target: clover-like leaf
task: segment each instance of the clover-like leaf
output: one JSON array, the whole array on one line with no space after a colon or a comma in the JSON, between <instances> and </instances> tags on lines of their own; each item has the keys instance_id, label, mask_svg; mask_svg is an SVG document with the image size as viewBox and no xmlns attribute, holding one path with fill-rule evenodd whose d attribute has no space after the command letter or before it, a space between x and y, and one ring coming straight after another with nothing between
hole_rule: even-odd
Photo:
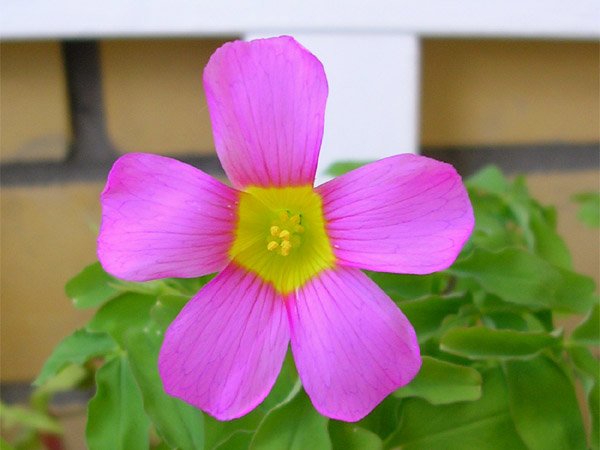
<instances>
[{"instance_id":1,"label":"clover-like leaf","mask_svg":"<svg viewBox=\"0 0 600 450\"><path fill-rule=\"evenodd\" d=\"M202 450L204 443L204 426L203 415L201 411L177 398L169 396L165 393L158 371L157 362L162 336L159 330L151 325L143 329L135 329L126 336L126 345L131 371L142 395L144 409L157 429L158 433L171 448L179 448L183 450Z\"/></svg>"},{"instance_id":2,"label":"clover-like leaf","mask_svg":"<svg viewBox=\"0 0 600 450\"><path fill-rule=\"evenodd\" d=\"M527 360L514 359L503 362L503 367L509 390L510 405L516 428L523 440L531 450L543 450L552 449L561 450L582 449L586 448L586 437L582 419L575 392L575 387L571 379L557 363L545 355L542 354Z\"/></svg>"},{"instance_id":3,"label":"clover-like leaf","mask_svg":"<svg viewBox=\"0 0 600 450\"><path fill-rule=\"evenodd\" d=\"M424 298L403 302L399 305L401 309L416 330L419 341L424 341L436 333L440 328L445 318L453 314L457 314L461 307L471 302L471 296L468 294L465 295L449 296L429 296Z\"/></svg>"},{"instance_id":4,"label":"clover-like leaf","mask_svg":"<svg viewBox=\"0 0 600 450\"><path fill-rule=\"evenodd\" d=\"M545 332L523 332L512 330L502 330L494 329L482 326L467 328L456 327L449 330L441 339L441 348L447 352L473 359L490 358L516 358L534 355L544 349L561 343L561 338Z\"/></svg>"},{"instance_id":5,"label":"clover-like leaf","mask_svg":"<svg viewBox=\"0 0 600 450\"><path fill-rule=\"evenodd\" d=\"M67 296L72 299L74 306L81 309L95 307L100 305L119 294L119 290L114 285L116 279L104 271L104 270L98 261L87 266L77 275L67 282L65 289Z\"/></svg>"},{"instance_id":6,"label":"clover-like leaf","mask_svg":"<svg viewBox=\"0 0 600 450\"><path fill-rule=\"evenodd\" d=\"M90 331L104 332L108 334L122 347L124 346L124 336L127 331L136 328L144 327L148 323L150 310L156 303L155 296L126 292L111 300L102 306L87 325L87 329Z\"/></svg>"},{"instance_id":7,"label":"clover-like leaf","mask_svg":"<svg viewBox=\"0 0 600 450\"><path fill-rule=\"evenodd\" d=\"M427 356L422 356L422 366L417 376L407 385L394 392L396 397L420 397L435 405L477 400L481 395L482 378L478 371L472 368L447 362Z\"/></svg>"},{"instance_id":8,"label":"clover-like leaf","mask_svg":"<svg viewBox=\"0 0 600 450\"><path fill-rule=\"evenodd\" d=\"M600 193L596 192L586 192L572 196L572 200L579 203L580 207L577 218L586 225L592 228L596 228L600 227Z\"/></svg>"},{"instance_id":9,"label":"clover-like leaf","mask_svg":"<svg viewBox=\"0 0 600 450\"><path fill-rule=\"evenodd\" d=\"M492 369L483 373L482 395L479 400L439 405L433 405L420 398L405 399L402 408L402 419L396 432L385 441L385 448L402 448L402 450L429 450L433 449L456 450L472 449L483 450L528 450L517 433L511 418L507 395L507 389L500 370Z\"/></svg>"},{"instance_id":10,"label":"clover-like leaf","mask_svg":"<svg viewBox=\"0 0 600 450\"><path fill-rule=\"evenodd\" d=\"M308 448L321 449L331 449L331 444L327 430L328 419L316 411L304 391L300 391L289 400L284 402L279 406L273 409L267 414L258 428L250 446L250 450L303 450Z\"/></svg>"},{"instance_id":11,"label":"clover-like leaf","mask_svg":"<svg viewBox=\"0 0 600 450\"><path fill-rule=\"evenodd\" d=\"M470 189L474 189L497 194L504 194L510 189L510 185L498 167L494 166L487 166L468 178L465 182L465 185Z\"/></svg>"},{"instance_id":12,"label":"clover-like leaf","mask_svg":"<svg viewBox=\"0 0 600 450\"><path fill-rule=\"evenodd\" d=\"M92 332L85 329L80 329L64 339L54 348L53 352L46 361L42 369L40 374L33 383L36 386L40 386L55 375L69 363L82 365L94 357L102 356L115 351L117 348L117 344L108 334L101 332Z\"/></svg>"},{"instance_id":13,"label":"clover-like leaf","mask_svg":"<svg viewBox=\"0 0 600 450\"><path fill-rule=\"evenodd\" d=\"M590 278L552 265L543 259L526 250L514 247L510 247L497 252L493 252L480 248L476 250L467 258L456 262L448 271L459 277L465 277L475 280L487 291L500 297L509 302L534 308L560 308L571 312L586 313L594 302L593 294L594 284Z\"/></svg>"},{"instance_id":14,"label":"clover-like leaf","mask_svg":"<svg viewBox=\"0 0 600 450\"><path fill-rule=\"evenodd\" d=\"M332 164L326 169L325 174L336 177L361 167L365 165L370 163L372 161L339 161Z\"/></svg>"},{"instance_id":15,"label":"clover-like leaf","mask_svg":"<svg viewBox=\"0 0 600 450\"><path fill-rule=\"evenodd\" d=\"M595 303L595 304L590 312L583 322L578 325L573 331L570 338L573 341L580 344L588 346L600 346L600 303Z\"/></svg>"},{"instance_id":16,"label":"clover-like leaf","mask_svg":"<svg viewBox=\"0 0 600 450\"><path fill-rule=\"evenodd\" d=\"M383 443L380 437L376 434L355 424L331 420L328 428L333 450L379 450L383 449Z\"/></svg>"},{"instance_id":17,"label":"clover-like leaf","mask_svg":"<svg viewBox=\"0 0 600 450\"><path fill-rule=\"evenodd\" d=\"M531 216L530 224L535 240L534 249L536 254L540 255L547 261L559 267L569 270L573 268L572 258L564 240L547 222L543 220L541 213L536 210Z\"/></svg>"},{"instance_id":18,"label":"clover-like leaf","mask_svg":"<svg viewBox=\"0 0 600 450\"><path fill-rule=\"evenodd\" d=\"M591 428L591 434L590 439L592 444L592 448L596 448L600 447L600 369L600 362L591 352L589 348L579 345L570 345L567 349L570 359L578 370L587 397Z\"/></svg>"},{"instance_id":19,"label":"clover-like leaf","mask_svg":"<svg viewBox=\"0 0 600 450\"><path fill-rule=\"evenodd\" d=\"M132 376L126 356L122 354L106 362L96 373L97 393L88 405L88 419L86 429L86 441L90 450L147 450L149 446L149 427L150 423L143 409L142 397Z\"/></svg>"},{"instance_id":20,"label":"clover-like leaf","mask_svg":"<svg viewBox=\"0 0 600 450\"><path fill-rule=\"evenodd\" d=\"M160 328L164 330L166 329L179 313L185 304L189 301L189 297L182 295L174 295L171 294L167 295L162 295L158 297L155 305L151 308L150 313L151 320Z\"/></svg>"}]
</instances>

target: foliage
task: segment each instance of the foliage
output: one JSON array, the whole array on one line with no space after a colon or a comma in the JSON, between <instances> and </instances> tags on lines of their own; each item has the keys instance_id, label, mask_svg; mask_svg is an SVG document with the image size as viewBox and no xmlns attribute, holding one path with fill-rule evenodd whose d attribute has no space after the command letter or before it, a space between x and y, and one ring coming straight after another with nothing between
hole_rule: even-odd
<instances>
[{"instance_id":1,"label":"foliage","mask_svg":"<svg viewBox=\"0 0 600 450\"><path fill-rule=\"evenodd\" d=\"M88 407L87 441L90 449L176 448L181 449L392 449L569 449L598 448L599 363L590 348L599 346L599 308L593 280L573 272L571 258L563 240L556 232L556 214L554 208L541 206L529 196L523 177L508 182L496 168L485 169L466 181L477 219L474 232L454 265L444 272L423 276L369 273L407 315L417 332L423 356L423 366L415 380L388 397L368 417L354 424L327 419L316 412L301 387L290 353L270 396L256 409L240 419L221 423L195 408L163 393L156 362L164 331L182 307L211 278L171 279L147 283L125 283L106 274L96 262L67 283L67 291L78 308L99 307L92 321L63 340L49 358L35 384L44 387L73 367L95 377L97 390ZM581 322L570 335L557 325L566 315L580 315ZM589 406L581 408L576 396L576 384L581 383ZM585 431L583 415L590 415L591 430ZM71 387L80 384L85 377L73 378ZM41 420L36 427L55 426Z\"/></svg>"},{"instance_id":2,"label":"foliage","mask_svg":"<svg viewBox=\"0 0 600 450\"><path fill-rule=\"evenodd\" d=\"M573 196L572 200L579 204L580 208L578 214L579 220L592 228L600 228L600 192L585 192Z\"/></svg>"}]
</instances>

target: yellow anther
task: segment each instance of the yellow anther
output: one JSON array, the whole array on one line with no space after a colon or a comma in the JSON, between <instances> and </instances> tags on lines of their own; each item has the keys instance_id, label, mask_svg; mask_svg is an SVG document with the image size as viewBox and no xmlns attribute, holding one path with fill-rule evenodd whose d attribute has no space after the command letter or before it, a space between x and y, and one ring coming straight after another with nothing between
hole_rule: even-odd
<instances>
[{"instance_id":1,"label":"yellow anther","mask_svg":"<svg viewBox=\"0 0 600 450\"><path fill-rule=\"evenodd\" d=\"M303 226L301 225L297 225L295 229L295 232L299 234L301 234L305 231Z\"/></svg>"},{"instance_id":2,"label":"yellow anther","mask_svg":"<svg viewBox=\"0 0 600 450\"><path fill-rule=\"evenodd\" d=\"M296 215L292 216L289 220L295 225L299 224L300 222L300 217L297 213Z\"/></svg>"},{"instance_id":3,"label":"yellow anther","mask_svg":"<svg viewBox=\"0 0 600 450\"><path fill-rule=\"evenodd\" d=\"M286 221L289 219L289 216L287 212L286 211L282 211L279 215L280 219L285 222Z\"/></svg>"},{"instance_id":4,"label":"yellow anther","mask_svg":"<svg viewBox=\"0 0 600 450\"><path fill-rule=\"evenodd\" d=\"M282 256L288 256L291 248L291 243L288 241L283 241L281 244L281 252Z\"/></svg>"},{"instance_id":5,"label":"yellow anther","mask_svg":"<svg viewBox=\"0 0 600 450\"><path fill-rule=\"evenodd\" d=\"M279 233L279 237L283 240L288 241L290 238L290 232L287 230L283 230Z\"/></svg>"},{"instance_id":6,"label":"yellow anther","mask_svg":"<svg viewBox=\"0 0 600 450\"><path fill-rule=\"evenodd\" d=\"M271 235L276 237L279 236L280 230L281 229L277 226L271 226L270 229L270 233Z\"/></svg>"},{"instance_id":7,"label":"yellow anther","mask_svg":"<svg viewBox=\"0 0 600 450\"><path fill-rule=\"evenodd\" d=\"M267 249L270 251L273 251L277 249L279 245L278 243L274 241L270 241L267 245Z\"/></svg>"}]
</instances>

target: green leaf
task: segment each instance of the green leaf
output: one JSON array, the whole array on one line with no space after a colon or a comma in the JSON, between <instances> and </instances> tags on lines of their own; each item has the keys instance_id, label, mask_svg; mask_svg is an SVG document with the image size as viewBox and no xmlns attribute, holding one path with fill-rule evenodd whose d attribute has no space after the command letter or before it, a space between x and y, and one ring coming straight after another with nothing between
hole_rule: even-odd
<instances>
[{"instance_id":1,"label":"green leaf","mask_svg":"<svg viewBox=\"0 0 600 450\"><path fill-rule=\"evenodd\" d=\"M358 426L376 434L383 439L387 439L397 428L399 420L399 416L398 412L403 400L391 395L389 395L366 416L355 424Z\"/></svg>"},{"instance_id":2,"label":"green leaf","mask_svg":"<svg viewBox=\"0 0 600 450\"><path fill-rule=\"evenodd\" d=\"M383 450L383 443L381 439L377 434L351 423L346 423L333 420L329 420L329 435L331 439L333 450Z\"/></svg>"},{"instance_id":3,"label":"green leaf","mask_svg":"<svg viewBox=\"0 0 600 450\"><path fill-rule=\"evenodd\" d=\"M186 296L178 295L162 295L157 298L156 304L150 309L150 318L156 325L164 331L171 323L190 299Z\"/></svg>"},{"instance_id":4,"label":"green leaf","mask_svg":"<svg viewBox=\"0 0 600 450\"><path fill-rule=\"evenodd\" d=\"M238 419L227 421L219 421L208 415L204 415L204 421L205 441L204 446L205 450L227 449L227 443L232 439L237 443L239 438L233 438L238 434L252 435L263 419L265 414L259 407Z\"/></svg>"},{"instance_id":5,"label":"green leaf","mask_svg":"<svg viewBox=\"0 0 600 450\"><path fill-rule=\"evenodd\" d=\"M458 277L465 277L475 280L486 290L509 302L536 308L560 308L567 311L581 313L587 313L594 302L593 292L595 283L588 277L554 266L525 250L518 248L507 248L497 252L491 252L484 249L476 249L469 257L455 263L448 271Z\"/></svg>"},{"instance_id":6,"label":"green leaf","mask_svg":"<svg viewBox=\"0 0 600 450\"><path fill-rule=\"evenodd\" d=\"M600 303L595 303L587 318L574 329L571 335L570 340L583 345L595 347L600 345Z\"/></svg>"},{"instance_id":7,"label":"green leaf","mask_svg":"<svg viewBox=\"0 0 600 450\"><path fill-rule=\"evenodd\" d=\"M511 360L504 362L503 366L509 390L510 405L516 428L523 440L531 450L561 450L582 449L586 448L586 436L575 392L575 388L569 376L551 359L543 354L528 360Z\"/></svg>"},{"instance_id":8,"label":"green leaf","mask_svg":"<svg viewBox=\"0 0 600 450\"><path fill-rule=\"evenodd\" d=\"M98 306L119 294L119 290L111 284L116 282L115 278L105 272L99 262L95 262L87 267L72 279L68 281L65 288L67 296L72 299L74 306L78 308L90 308Z\"/></svg>"},{"instance_id":9,"label":"green leaf","mask_svg":"<svg viewBox=\"0 0 600 450\"><path fill-rule=\"evenodd\" d=\"M590 414L590 420L592 429L591 431L590 440L593 448L600 448L600 429L599 431L600 424L600 383L596 382L593 386L588 395L588 402Z\"/></svg>"},{"instance_id":10,"label":"green leaf","mask_svg":"<svg viewBox=\"0 0 600 450\"><path fill-rule=\"evenodd\" d=\"M204 443L204 426L203 415L201 411L177 398L169 396L165 393L158 370L158 355L163 336L156 327L151 326L144 329L136 329L127 334L126 345L131 371L142 394L144 408L154 425L160 437L172 448L179 448L183 450L202 450Z\"/></svg>"},{"instance_id":11,"label":"green leaf","mask_svg":"<svg viewBox=\"0 0 600 450\"><path fill-rule=\"evenodd\" d=\"M528 249L533 249L535 241L533 232L531 228L531 218L534 204L529 196L528 190L523 176L517 176L514 181L512 186L508 193L504 196L507 206L516 220L517 228L518 232L522 235L525 243Z\"/></svg>"},{"instance_id":12,"label":"green leaf","mask_svg":"<svg viewBox=\"0 0 600 450\"><path fill-rule=\"evenodd\" d=\"M171 447L170 447L163 441L164 442L160 442L159 444L155 446L151 446L151 449L154 450L172 450Z\"/></svg>"},{"instance_id":13,"label":"green leaf","mask_svg":"<svg viewBox=\"0 0 600 450\"><path fill-rule=\"evenodd\" d=\"M205 450L215 450L217 449L228 450L227 443L245 441L244 437L238 437L235 435L240 434L253 436L255 431L265 417L265 412L260 406L249 413L238 419L227 421L219 421L209 415L204 415L205 442L204 446ZM290 397L297 393L300 387L299 382L291 394L290 392ZM287 397L286 402L290 400Z\"/></svg>"},{"instance_id":14,"label":"green leaf","mask_svg":"<svg viewBox=\"0 0 600 450\"><path fill-rule=\"evenodd\" d=\"M94 357L102 356L116 350L117 346L114 340L108 335L104 333L92 332L85 329L80 329L64 339L55 347L52 353L45 363L40 374L33 383L36 386L40 386L69 364L76 364L81 366Z\"/></svg>"},{"instance_id":15,"label":"green leaf","mask_svg":"<svg viewBox=\"0 0 600 450\"><path fill-rule=\"evenodd\" d=\"M0 418L3 423L3 428L11 429L17 425L43 432L58 434L63 433L63 427L56 419L42 412L29 408L21 406L10 406L0 403Z\"/></svg>"},{"instance_id":16,"label":"green leaf","mask_svg":"<svg viewBox=\"0 0 600 450\"><path fill-rule=\"evenodd\" d=\"M423 364L417 376L407 385L394 392L396 397L420 397L435 405L477 400L481 395L482 378L478 371L472 368L443 361L426 356L422 357Z\"/></svg>"},{"instance_id":17,"label":"green leaf","mask_svg":"<svg viewBox=\"0 0 600 450\"><path fill-rule=\"evenodd\" d=\"M103 450L107 449L116 450L147 450L149 446L149 427L150 423L143 410L142 398L131 373L125 355L121 355L106 362L96 373L97 392L88 405L88 419L86 429L86 441L90 450Z\"/></svg>"},{"instance_id":18,"label":"green leaf","mask_svg":"<svg viewBox=\"0 0 600 450\"><path fill-rule=\"evenodd\" d=\"M530 224L535 240L534 249L536 253L547 261L559 267L566 269L573 269L572 259L569 251L563 238L557 234L553 228L543 220L541 213L536 210L531 216Z\"/></svg>"},{"instance_id":19,"label":"green leaf","mask_svg":"<svg viewBox=\"0 0 600 450\"><path fill-rule=\"evenodd\" d=\"M88 370L78 365L70 364L60 371L54 376L48 379L39 387L32 392L30 396L30 405L39 411L47 410L49 403L53 394L67 391L74 390L88 378L89 374Z\"/></svg>"},{"instance_id":20,"label":"green leaf","mask_svg":"<svg viewBox=\"0 0 600 450\"><path fill-rule=\"evenodd\" d=\"M484 325L497 329L510 329L520 331L528 331L528 326L527 322L523 317L516 313L506 312L490 312L481 317Z\"/></svg>"},{"instance_id":21,"label":"green leaf","mask_svg":"<svg viewBox=\"0 0 600 450\"><path fill-rule=\"evenodd\" d=\"M591 433L590 440L592 444L592 448L596 448L600 447L600 441L599 437L600 433L600 394L599 390L600 382L600 361L590 351L587 347L575 345L567 348L569 356L576 367L580 372L580 377L587 396L591 427Z\"/></svg>"},{"instance_id":22,"label":"green leaf","mask_svg":"<svg viewBox=\"0 0 600 450\"><path fill-rule=\"evenodd\" d=\"M290 349L288 349L280 372L274 385L266 399L258 407L266 412L284 402L297 387L298 381L298 375L292 353Z\"/></svg>"},{"instance_id":23,"label":"green leaf","mask_svg":"<svg viewBox=\"0 0 600 450\"><path fill-rule=\"evenodd\" d=\"M461 256L470 252L469 247L473 245L491 250L498 250L512 245L520 239L514 233L514 228L507 228L507 221L512 220L512 216L502 199L494 195L483 195L470 192L470 197L473 209L475 220L475 224L473 232Z\"/></svg>"},{"instance_id":24,"label":"green leaf","mask_svg":"<svg viewBox=\"0 0 600 450\"><path fill-rule=\"evenodd\" d=\"M396 432L384 443L386 448L395 448L399 447L403 450L429 450L433 449L456 450L474 449L481 450L527 450L515 429L510 414L507 396L507 390L500 370L494 369L483 373L482 395L479 400L441 405L432 405L425 401L417 398L404 400L400 425Z\"/></svg>"},{"instance_id":25,"label":"green leaf","mask_svg":"<svg viewBox=\"0 0 600 450\"><path fill-rule=\"evenodd\" d=\"M556 268L562 277L562 282L557 291L555 303L557 308L570 312L583 314L587 314L597 301L597 297L594 296L595 286L595 281L590 277L560 268Z\"/></svg>"},{"instance_id":26,"label":"green leaf","mask_svg":"<svg viewBox=\"0 0 600 450\"><path fill-rule=\"evenodd\" d=\"M166 280L168 285L179 293L188 297L188 298L193 296L197 294L199 290L215 277L218 273L214 273L196 278L171 278Z\"/></svg>"},{"instance_id":27,"label":"green leaf","mask_svg":"<svg viewBox=\"0 0 600 450\"><path fill-rule=\"evenodd\" d=\"M577 216L579 220L588 226L594 228L600 228L600 193L596 192L589 192L578 194L572 197L572 200L580 204L580 208Z\"/></svg>"},{"instance_id":28,"label":"green leaf","mask_svg":"<svg viewBox=\"0 0 600 450\"><path fill-rule=\"evenodd\" d=\"M594 382L600 381L600 362L591 352L589 348L579 345L571 345L567 347L568 355L576 367L576 368L586 375L592 378Z\"/></svg>"},{"instance_id":29,"label":"green leaf","mask_svg":"<svg viewBox=\"0 0 600 450\"><path fill-rule=\"evenodd\" d=\"M340 161L332 164L326 169L325 174L336 177L361 167L370 163L372 161Z\"/></svg>"},{"instance_id":30,"label":"green leaf","mask_svg":"<svg viewBox=\"0 0 600 450\"><path fill-rule=\"evenodd\" d=\"M4 438L0 437L0 450L15 450L14 447L4 440Z\"/></svg>"},{"instance_id":31,"label":"green leaf","mask_svg":"<svg viewBox=\"0 0 600 450\"><path fill-rule=\"evenodd\" d=\"M424 296L428 296L437 291L439 285L443 283L443 279L448 277L440 273L436 273L427 275L411 275L368 271L366 274L390 296L396 301L401 301L419 298Z\"/></svg>"},{"instance_id":32,"label":"green leaf","mask_svg":"<svg viewBox=\"0 0 600 450\"><path fill-rule=\"evenodd\" d=\"M290 400L273 409L266 415L258 428L250 446L250 450L303 450L309 448L317 450L332 448L327 431L327 418L316 412L307 395L302 390Z\"/></svg>"},{"instance_id":33,"label":"green leaf","mask_svg":"<svg viewBox=\"0 0 600 450\"><path fill-rule=\"evenodd\" d=\"M470 277L478 281L484 289L508 301L523 305L538 307L546 307L551 306L555 303L553 300L562 280L560 275L550 264L526 251L516 248L507 248L499 252L490 252L483 249L478 249L468 258L454 264L449 271L457 276Z\"/></svg>"},{"instance_id":34,"label":"green leaf","mask_svg":"<svg viewBox=\"0 0 600 450\"><path fill-rule=\"evenodd\" d=\"M124 335L127 330L144 327L147 323L149 319L149 314L151 307L155 305L156 299L154 296L144 295L137 293L123 293L102 306L87 325L88 330L108 333L122 348L124 345Z\"/></svg>"},{"instance_id":35,"label":"green leaf","mask_svg":"<svg viewBox=\"0 0 600 450\"><path fill-rule=\"evenodd\" d=\"M250 432L246 432L240 431L231 435L221 444L216 447L215 446L215 450L247 450L254 435Z\"/></svg>"},{"instance_id":36,"label":"green leaf","mask_svg":"<svg viewBox=\"0 0 600 450\"><path fill-rule=\"evenodd\" d=\"M177 283L172 279L166 278L168 279L161 279L142 282L131 282L123 280L116 280L116 287L123 292L129 292L152 296L156 297L162 295L174 294L176 295L180 294L179 287Z\"/></svg>"},{"instance_id":37,"label":"green leaf","mask_svg":"<svg viewBox=\"0 0 600 450\"><path fill-rule=\"evenodd\" d=\"M489 166L480 170L475 174L469 177L465 182L465 184L468 188L481 190L487 192L498 194L502 194L506 192L510 189L510 185L498 167L494 166Z\"/></svg>"},{"instance_id":38,"label":"green leaf","mask_svg":"<svg viewBox=\"0 0 600 450\"><path fill-rule=\"evenodd\" d=\"M431 296L421 299L403 302L399 305L401 309L416 330L419 341L423 341L429 338L439 330L445 318L452 314L457 314L461 307L471 302L471 296L467 294L462 296Z\"/></svg>"},{"instance_id":39,"label":"green leaf","mask_svg":"<svg viewBox=\"0 0 600 450\"><path fill-rule=\"evenodd\" d=\"M513 330L499 330L481 326L469 328L451 328L441 339L441 348L447 352L474 359L495 357L496 358L516 358L534 355L544 349L559 344L561 339L545 332L521 332Z\"/></svg>"},{"instance_id":40,"label":"green leaf","mask_svg":"<svg viewBox=\"0 0 600 450\"><path fill-rule=\"evenodd\" d=\"M496 195L479 193L477 192L469 191L470 199L474 210L475 222L474 232L480 231L487 236L497 234L507 234L508 230L506 224L508 222L514 223L514 219L511 212L502 198Z\"/></svg>"},{"instance_id":41,"label":"green leaf","mask_svg":"<svg viewBox=\"0 0 600 450\"><path fill-rule=\"evenodd\" d=\"M233 436L239 433L253 435L256 429L263 419L265 415L264 411L260 408L256 408L244 416L238 419L230 420L225 422L218 420L207 414L204 415L204 450L211 450L220 449L227 450L226 444Z\"/></svg>"}]
</instances>

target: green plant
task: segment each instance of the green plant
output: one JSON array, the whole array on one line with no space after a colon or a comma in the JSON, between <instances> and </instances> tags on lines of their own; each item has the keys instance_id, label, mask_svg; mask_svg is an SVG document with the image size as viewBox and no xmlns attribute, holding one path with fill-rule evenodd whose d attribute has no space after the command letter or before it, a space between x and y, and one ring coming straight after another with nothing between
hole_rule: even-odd
<instances>
[{"instance_id":1,"label":"green plant","mask_svg":"<svg viewBox=\"0 0 600 450\"><path fill-rule=\"evenodd\" d=\"M413 381L384 400L370 415L355 424L330 420L316 412L301 387L290 353L270 395L257 409L239 419L223 423L164 393L157 369L157 356L166 328L193 294L211 278L169 279L144 283L126 283L105 273L97 262L87 267L67 284L67 293L77 308L99 308L89 324L64 339L50 356L35 384L44 387L69 370L79 370L95 376L97 390L88 407L87 440L90 449L145 449L149 448L214 449L389 449L569 449L598 448L599 361L591 349L599 344L599 305L593 280L573 271L571 256L562 238L556 233L556 211L531 199L522 176L509 183L496 168L487 168L466 181L476 217L475 231L459 257L447 271L424 276L368 273L397 303L417 331L423 358L422 370ZM559 326L568 314L582 316L581 323L570 333ZM588 406L577 403L576 384L582 385ZM583 416L590 415L591 428L586 433ZM70 386L77 386L85 377L72 379Z\"/></svg>"}]
</instances>

